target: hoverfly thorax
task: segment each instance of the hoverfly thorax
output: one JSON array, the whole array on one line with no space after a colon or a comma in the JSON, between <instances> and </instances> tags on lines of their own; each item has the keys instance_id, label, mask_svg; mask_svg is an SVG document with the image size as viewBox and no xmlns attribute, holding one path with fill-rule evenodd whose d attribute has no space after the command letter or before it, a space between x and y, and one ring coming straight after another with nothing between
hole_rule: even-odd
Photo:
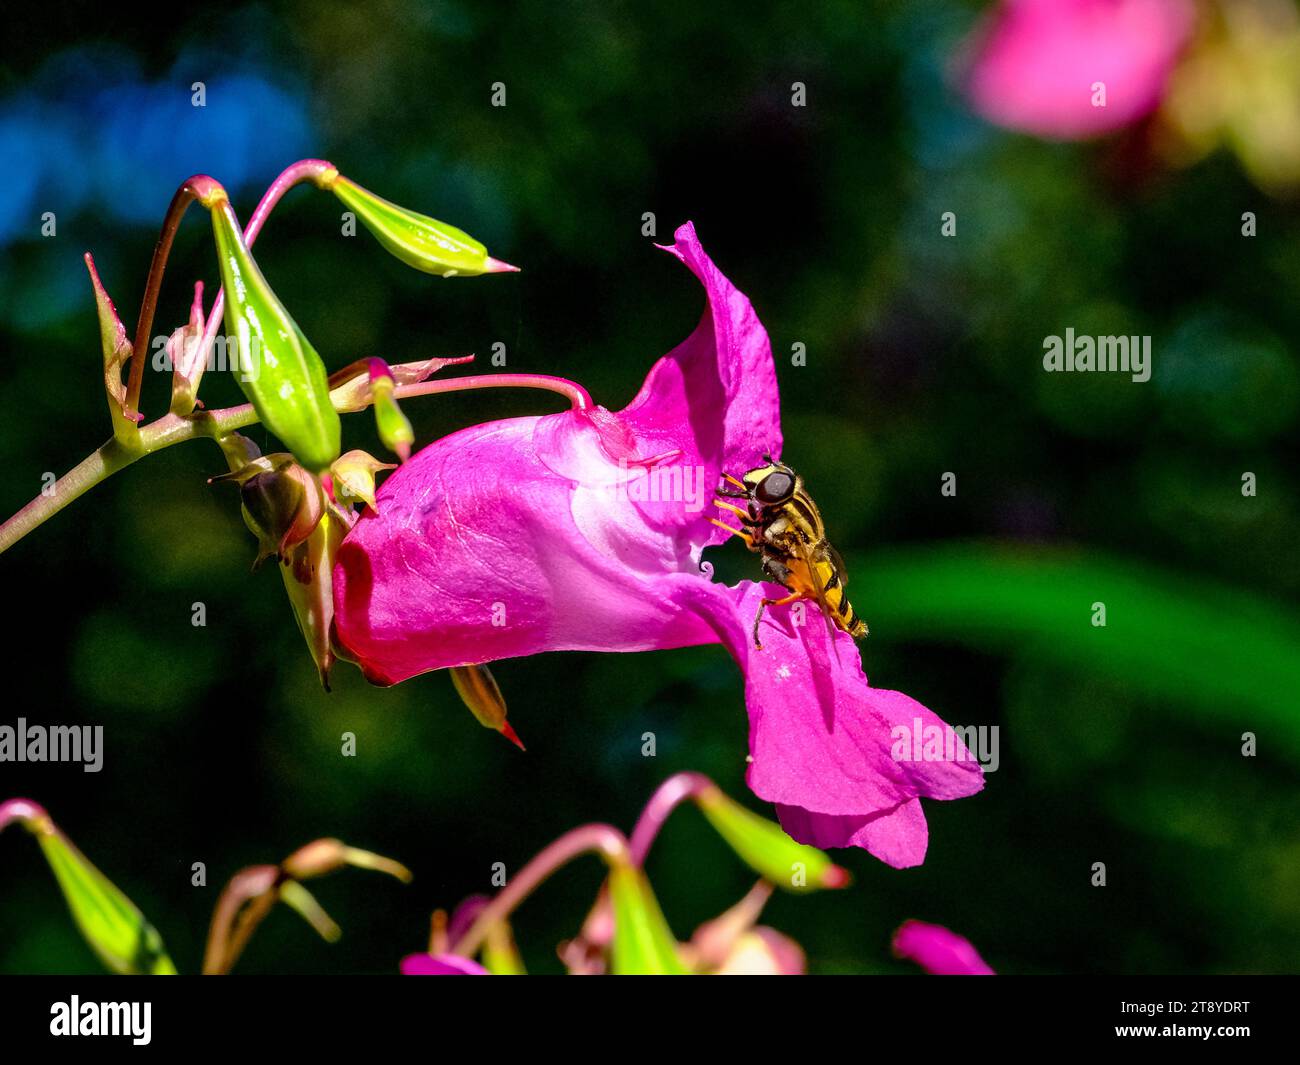
<instances>
[{"instance_id":1,"label":"hoverfly thorax","mask_svg":"<svg viewBox=\"0 0 1300 1065\"><path fill-rule=\"evenodd\" d=\"M762 649L758 630L766 607L785 605L801 599L816 600L832 634L837 629L855 637L866 636L868 626L857 617L844 592L848 579L842 559L827 539L819 510L807 492L802 478L792 469L768 456L764 456L767 464L748 471L739 479L724 473L723 479L731 485L718 488L714 504L738 518L740 528L712 518L713 523L742 539L751 550L761 555L763 576L784 587L789 594L781 598L761 598L755 619L753 635L755 648ZM747 504L744 509L729 499Z\"/></svg>"}]
</instances>

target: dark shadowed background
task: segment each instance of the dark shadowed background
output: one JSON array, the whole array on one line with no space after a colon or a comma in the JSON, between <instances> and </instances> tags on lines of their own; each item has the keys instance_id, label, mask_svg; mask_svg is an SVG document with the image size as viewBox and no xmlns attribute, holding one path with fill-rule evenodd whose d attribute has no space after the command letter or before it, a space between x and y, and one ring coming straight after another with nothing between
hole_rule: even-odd
<instances>
[{"instance_id":1,"label":"dark shadowed background","mask_svg":"<svg viewBox=\"0 0 1300 1065\"><path fill-rule=\"evenodd\" d=\"M364 234L343 238L335 200L304 188L287 196L256 247L263 270L332 369L367 354L397 362L506 346L510 369L571 376L611 409L630 400L650 364L696 326L703 298L691 275L642 235L642 214L653 211L662 243L688 218L718 265L752 300L771 336L782 394L787 460L803 472L853 575L854 602L873 628L861 651L874 684L906 691L955 724L999 726L1000 766L977 798L927 806L932 844L924 867L899 873L860 852L838 854L857 879L848 892L774 899L767 920L802 942L815 972L907 970L888 956L889 933L908 916L939 922L969 937L1000 972L1292 970L1300 953L1297 456L1300 218L1291 202L1266 197L1222 154L1172 174L1149 165L1132 130L1099 145L1054 145L996 130L965 111L945 68L982 6L957 2L680 5L279 4L132 18L101 4L21 5L10 10L0 77L0 509L10 514L107 437L95 310L81 257L87 249L132 327L158 225L175 186L198 170L224 181L244 218L274 174L300 156L322 156L380 195L466 228L523 274L446 282L405 269ZM513 870L565 829L596 819L628 827L659 780L695 768L764 813L743 784L746 724L740 677L721 647L623 656L552 655L494 666L527 754L475 724L441 674L380 691L343 666L324 695L273 569L249 574L255 549L231 493L204 483L224 468L218 449L201 440L144 460L82 499L0 558L7 603L5 708L0 720L104 725L105 769L0 764L0 797L33 797L157 925L181 971L196 971L219 886L242 865L277 860L316 836L336 836L408 863L413 885L352 871L312 886L345 935L331 947L286 909L269 918L238 967L241 972L388 972L426 941L429 910L488 889L492 862ZM97 972L32 841L16 830L0 838L0 971ZM751 877L692 811L671 821L648 866L665 911L679 936L741 897ZM516 929L531 969L555 971L554 944L576 931L601 877L595 861L561 874L523 908ZM1065 331L1153 336L1153 379L1043 373L1043 338ZM559 409L545 394L500 391L407 402L421 442L489 418ZM163 291L158 332L183 323L195 276L217 287L209 226L196 212L182 226ZM757 577L754 559L736 545L710 552L720 578ZM212 373L202 387L208 407L239 401L234 382ZM348 416L344 445L377 448L368 416ZM145 410L166 408L166 381L147 375ZM1241 212L1258 213L1258 237L1241 237ZM358 757L339 756L344 731L358 735ZM206 862L208 887L190 886L192 862ZM956 212L957 236L940 236L942 212ZM190 106L193 82L206 83L207 107ZM489 106L493 82L505 83L507 107ZM641 756L644 732L657 734L657 758ZM940 496L943 473L957 474L957 496ZM57 236L39 235L44 211L57 216ZM1106 863L1107 887L1091 886L1093 862ZM1241 756L1244 732L1257 734L1258 756ZM1106 603L1108 627L1092 625L1092 603ZM207 627L191 626L193 603L206 603Z\"/></svg>"}]
</instances>

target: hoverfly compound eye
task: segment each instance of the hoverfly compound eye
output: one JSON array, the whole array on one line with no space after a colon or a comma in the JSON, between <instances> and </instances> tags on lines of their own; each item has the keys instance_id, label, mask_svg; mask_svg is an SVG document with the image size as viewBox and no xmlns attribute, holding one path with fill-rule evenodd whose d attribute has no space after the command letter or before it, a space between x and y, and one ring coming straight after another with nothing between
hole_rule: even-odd
<instances>
[{"instance_id":1,"label":"hoverfly compound eye","mask_svg":"<svg viewBox=\"0 0 1300 1065\"><path fill-rule=\"evenodd\" d=\"M792 494L794 487L794 480L789 474L778 471L770 474L761 481L755 490L755 497L761 504L778 504L788 499Z\"/></svg>"}]
</instances>

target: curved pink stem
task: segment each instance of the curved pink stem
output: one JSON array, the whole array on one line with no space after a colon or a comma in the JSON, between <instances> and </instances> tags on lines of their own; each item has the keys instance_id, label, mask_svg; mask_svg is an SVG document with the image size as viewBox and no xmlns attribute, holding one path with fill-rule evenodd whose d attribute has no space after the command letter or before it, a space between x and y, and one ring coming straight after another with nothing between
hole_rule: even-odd
<instances>
[{"instance_id":1,"label":"curved pink stem","mask_svg":"<svg viewBox=\"0 0 1300 1065\"><path fill-rule=\"evenodd\" d=\"M205 175L194 175L185 181L177 190L166 212L159 237L155 247L143 297L134 340L126 398L126 412L128 416L138 411L149 338L165 268L176 232L189 204L197 199L206 202L217 196L224 196L224 190L215 180Z\"/></svg>"},{"instance_id":2,"label":"curved pink stem","mask_svg":"<svg viewBox=\"0 0 1300 1065\"><path fill-rule=\"evenodd\" d=\"M569 861L586 853L599 853L607 862L630 860L627 840L618 830L608 824L594 823L571 830L547 846L525 865L490 902L485 905L465 932L452 947L452 952L469 958L479 949L491 927L509 916L538 886Z\"/></svg>"},{"instance_id":3,"label":"curved pink stem","mask_svg":"<svg viewBox=\"0 0 1300 1065\"><path fill-rule=\"evenodd\" d=\"M630 838L629 849L633 864L638 867L643 866L649 850L666 821L675 809L684 802L692 800L717 787L710 779L696 772L684 771L670 777L657 788L641 812ZM607 886L603 885L600 892L576 940L602 950L613 936L612 912Z\"/></svg>"},{"instance_id":4,"label":"curved pink stem","mask_svg":"<svg viewBox=\"0 0 1300 1065\"><path fill-rule=\"evenodd\" d=\"M568 398L574 409L587 410L595 406L588 392L577 383L556 376L521 374L476 375L439 381L429 381L400 386L393 393L399 398L499 387L522 387L553 391Z\"/></svg>"},{"instance_id":5,"label":"curved pink stem","mask_svg":"<svg viewBox=\"0 0 1300 1065\"><path fill-rule=\"evenodd\" d=\"M636 866L642 866L652 844L671 813L683 802L695 799L705 792L716 789L716 785L708 778L696 772L687 771L676 774L665 781L655 791L640 814L631 836L630 849Z\"/></svg>"},{"instance_id":6,"label":"curved pink stem","mask_svg":"<svg viewBox=\"0 0 1300 1065\"><path fill-rule=\"evenodd\" d=\"M15 797L0 804L0 831L15 821L24 823L43 819L48 820L48 814L40 805L30 800Z\"/></svg>"}]
</instances>

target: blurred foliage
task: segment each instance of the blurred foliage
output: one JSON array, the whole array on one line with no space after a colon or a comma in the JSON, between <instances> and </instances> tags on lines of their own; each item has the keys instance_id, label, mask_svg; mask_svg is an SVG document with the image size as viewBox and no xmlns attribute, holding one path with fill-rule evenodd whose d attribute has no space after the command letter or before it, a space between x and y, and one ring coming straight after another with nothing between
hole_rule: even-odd
<instances>
[{"instance_id":1,"label":"blurred foliage","mask_svg":"<svg viewBox=\"0 0 1300 1065\"><path fill-rule=\"evenodd\" d=\"M278 208L257 248L265 274L332 369L367 354L400 361L507 346L510 369L569 375L611 408L632 397L650 363L693 329L702 303L696 283L640 233L643 212L655 212L660 242L688 218L723 270L750 296L771 334L785 410L786 459L804 472L853 574L854 602L873 627L862 654L874 683L909 692L955 724L1001 727L1001 765L977 798L929 805L931 852L923 868L897 873L859 852L834 855L855 875L849 891L771 902L765 918L803 944L814 972L907 970L887 957L890 932L909 916L959 929L999 971L1243 971L1293 969L1300 954L1300 791L1296 771L1297 447L1300 221L1294 204L1266 198L1223 153L1172 175L1143 164L1136 130L1095 146L1049 145L991 130L966 114L946 79L953 50L982 5L956 2L689 5L420 3L286 4L142 16L76 2L57 28L36 9L15 8L0 74L0 140L42 150L7 153L3 201L24 206L0 231L2 509L9 514L106 437L93 302L80 257L89 248L118 307L133 322L158 225L173 187L198 168L226 182L246 216L266 179L301 154L322 155L383 196L465 227L523 274L447 283L403 268L368 239L343 239L332 199L300 189ZM6 647L11 718L105 725L105 768L0 765L0 792L41 800L157 925L181 971L197 970L215 893L232 872L315 836L339 836L409 864L414 884L341 877L320 883L319 900L346 928L339 944L317 943L288 912L272 913L240 963L243 972L391 971L426 942L429 910L487 890L494 861L514 871L545 843L586 820L629 827L654 786L677 769L698 769L742 797L747 723L736 669L719 647L631 656L554 655L493 666L528 754L474 724L443 675L380 691L340 668L334 694L322 693L275 574L247 572L255 550L231 499L203 483L224 468L217 448L196 442L127 469L0 559L14 610ZM0 839L0 971L98 971L17 836ZM670 822L649 860L656 893L678 937L735 902L750 884L742 864L715 865L710 827L685 816ZM1043 374L1042 340L1065 330L1153 335L1153 380ZM530 971L556 970L554 944L576 932L600 883L599 868L577 867L545 886L514 929ZM461 394L407 404L419 441L486 418L556 409L536 394ZM185 321L193 276L216 280L208 227L190 219L179 234L159 313L160 333ZM710 552L720 578L757 577L753 558L735 547ZM345 447L378 448L368 418L345 418ZM206 403L237 402L234 382L209 374ZM148 375L145 408L165 407L166 383ZM170 109L205 80L210 107ZM1259 734L1259 756L1241 757L1241 732ZM58 215L57 237L38 236L44 210ZM1108 603L1108 628L1091 626L1092 602ZM1258 213L1258 237L1240 237L1245 210ZM791 82L806 83L808 106L790 107ZM1089 886L1095 861L1107 863L1108 887ZM938 235L946 210L957 212L957 237ZM943 472L957 472L957 496L939 495ZM1241 496L1242 472L1258 475L1258 496ZM356 733L357 757L340 757L343 732ZM489 106L494 81L506 84L507 107ZM207 887L190 886L193 862L206 863ZM657 734L657 758L640 755L645 731ZM193 603L206 603L207 627L191 626Z\"/></svg>"}]
</instances>

